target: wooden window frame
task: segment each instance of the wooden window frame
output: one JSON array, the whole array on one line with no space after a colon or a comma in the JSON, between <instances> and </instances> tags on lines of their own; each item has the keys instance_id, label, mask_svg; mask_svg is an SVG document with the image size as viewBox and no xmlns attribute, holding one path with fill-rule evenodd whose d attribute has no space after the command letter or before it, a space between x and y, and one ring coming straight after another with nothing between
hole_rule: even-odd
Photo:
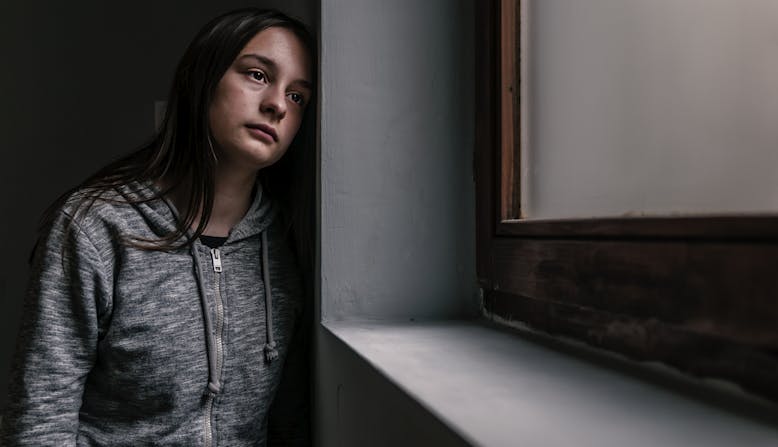
<instances>
[{"instance_id":1,"label":"wooden window frame","mask_svg":"<svg viewBox=\"0 0 778 447\"><path fill-rule=\"evenodd\" d=\"M751 393L778 402L778 285L778 215L601 218L550 220L516 220L516 200L505 197L520 164L505 153L516 145L515 122L520 107L514 96L517 82L503 65L507 48L516 43L516 28L505 30L512 22L501 13L519 7L518 0L492 0L479 4L476 16L476 144L474 164L476 183L477 274L483 294L483 312L487 317L559 336L577 339L591 346L622 354L634 360L661 362L692 376L719 379L734 383Z\"/></svg>"}]
</instances>

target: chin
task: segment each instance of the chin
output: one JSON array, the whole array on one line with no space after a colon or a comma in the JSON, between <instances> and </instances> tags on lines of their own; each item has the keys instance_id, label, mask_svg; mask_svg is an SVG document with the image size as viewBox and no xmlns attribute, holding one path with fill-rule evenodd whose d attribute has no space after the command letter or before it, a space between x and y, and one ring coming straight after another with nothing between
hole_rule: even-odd
<instances>
[{"instance_id":1,"label":"chin","mask_svg":"<svg viewBox=\"0 0 778 447\"><path fill-rule=\"evenodd\" d=\"M271 154L261 157L256 157L252 159L252 165L256 167L259 170L271 166L279 161L283 157L276 154Z\"/></svg>"},{"instance_id":2,"label":"chin","mask_svg":"<svg viewBox=\"0 0 778 447\"><path fill-rule=\"evenodd\" d=\"M280 158L277 153L277 149L274 147L269 147L263 144L258 146L254 145L247 147L240 151L242 155L241 157L247 163L260 168L268 166L276 162Z\"/></svg>"},{"instance_id":3,"label":"chin","mask_svg":"<svg viewBox=\"0 0 778 447\"><path fill-rule=\"evenodd\" d=\"M258 170L270 166L280 160L285 151L279 151L278 142L273 145L268 145L262 142L254 141L247 142L242 141L238 144L234 144L228 149L222 151L223 155L228 159L232 160L240 166L249 167L253 170Z\"/></svg>"}]
</instances>

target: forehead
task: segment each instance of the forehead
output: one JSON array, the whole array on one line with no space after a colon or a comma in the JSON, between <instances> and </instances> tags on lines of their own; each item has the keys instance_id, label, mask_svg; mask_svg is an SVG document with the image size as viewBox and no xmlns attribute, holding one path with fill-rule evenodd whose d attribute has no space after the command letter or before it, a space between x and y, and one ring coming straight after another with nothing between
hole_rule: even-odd
<instances>
[{"instance_id":1,"label":"forehead","mask_svg":"<svg viewBox=\"0 0 778 447\"><path fill-rule=\"evenodd\" d=\"M238 58L247 55L257 55L272 60L278 70L296 79L310 80L311 63L309 51L301 39L290 30L282 27L271 27L261 31L254 35L239 53Z\"/></svg>"}]
</instances>

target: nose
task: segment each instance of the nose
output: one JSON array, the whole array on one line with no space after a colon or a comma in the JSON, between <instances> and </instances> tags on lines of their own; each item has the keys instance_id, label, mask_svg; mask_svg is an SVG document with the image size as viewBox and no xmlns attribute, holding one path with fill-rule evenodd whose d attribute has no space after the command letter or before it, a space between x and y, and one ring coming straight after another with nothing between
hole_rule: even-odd
<instances>
[{"instance_id":1,"label":"nose","mask_svg":"<svg viewBox=\"0 0 778 447\"><path fill-rule=\"evenodd\" d=\"M279 88L270 88L265 90L265 93L262 98L260 104L260 112L271 115L276 120L280 120L285 116L287 109L285 98L285 93Z\"/></svg>"}]
</instances>

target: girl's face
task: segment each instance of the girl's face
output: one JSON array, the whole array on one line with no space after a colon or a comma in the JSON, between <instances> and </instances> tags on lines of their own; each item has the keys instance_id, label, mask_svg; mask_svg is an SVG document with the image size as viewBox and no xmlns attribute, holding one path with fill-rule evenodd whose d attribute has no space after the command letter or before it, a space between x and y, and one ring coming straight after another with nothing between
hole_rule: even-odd
<instances>
[{"instance_id":1,"label":"girl's face","mask_svg":"<svg viewBox=\"0 0 778 447\"><path fill-rule=\"evenodd\" d=\"M256 34L244 47L218 83L209 110L209 123L220 165L226 164L257 171L278 161L288 148L300 126L305 108L311 97L311 64L308 52L302 41L290 30L278 27L271 27Z\"/></svg>"}]
</instances>

